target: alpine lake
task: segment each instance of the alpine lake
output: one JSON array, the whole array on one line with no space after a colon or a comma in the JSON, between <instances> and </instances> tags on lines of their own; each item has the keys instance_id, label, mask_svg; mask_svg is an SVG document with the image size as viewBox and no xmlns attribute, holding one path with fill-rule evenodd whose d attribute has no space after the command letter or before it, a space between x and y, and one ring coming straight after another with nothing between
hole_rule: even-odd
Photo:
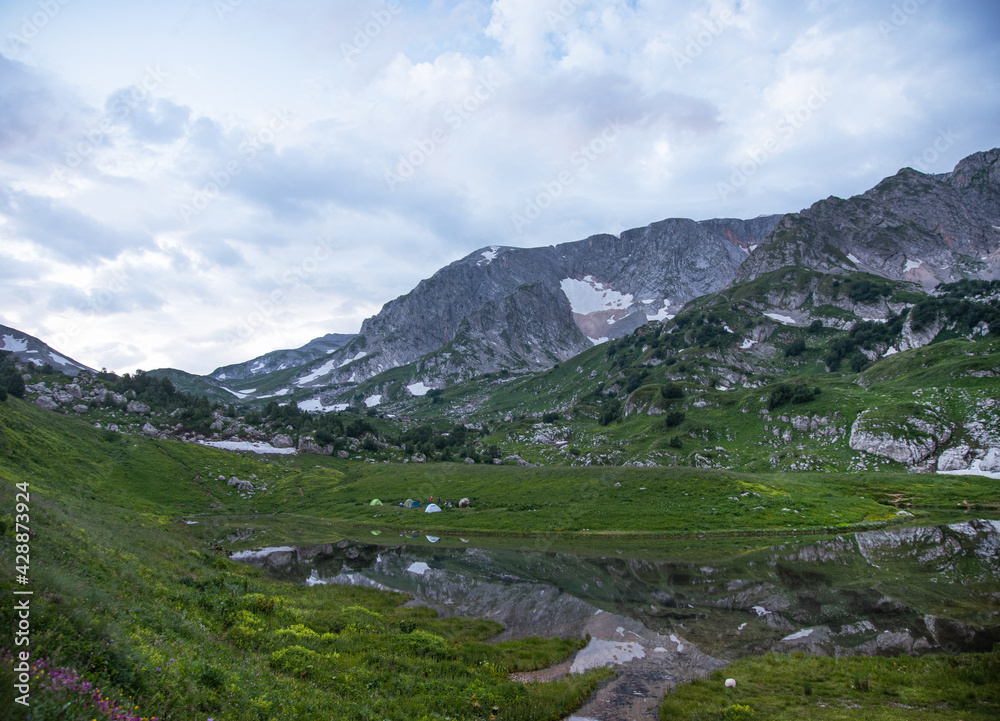
<instances>
[{"instance_id":1,"label":"alpine lake","mask_svg":"<svg viewBox=\"0 0 1000 721\"><path fill-rule=\"evenodd\" d=\"M212 538L231 558L260 568L276 579L297 584L349 584L400 592L446 616L495 620L506 628L495 640L558 636L590 638L587 646L562 665L523 676L524 681L545 680L603 665L615 665L619 674L571 719L647 719L674 684L704 676L742 658L776 652L839 657L989 651L1000 639L1000 521L966 517L955 522L833 535L690 537L662 540L603 538L542 539L463 535L437 536L367 528L329 528L327 542L303 544L276 541L287 536L262 517L202 517L199 535Z\"/></svg>"}]
</instances>

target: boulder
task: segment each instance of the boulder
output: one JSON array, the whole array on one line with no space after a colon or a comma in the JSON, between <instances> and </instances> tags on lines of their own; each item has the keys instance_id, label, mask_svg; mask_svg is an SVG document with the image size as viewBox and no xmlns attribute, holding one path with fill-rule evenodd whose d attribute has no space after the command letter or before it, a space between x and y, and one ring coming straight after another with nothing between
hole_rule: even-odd
<instances>
[{"instance_id":1,"label":"boulder","mask_svg":"<svg viewBox=\"0 0 1000 721\"><path fill-rule=\"evenodd\" d=\"M70 403L74 400L74 396L64 390L60 389L55 391L52 395L52 399L57 403L61 405L65 404Z\"/></svg>"},{"instance_id":2,"label":"boulder","mask_svg":"<svg viewBox=\"0 0 1000 721\"><path fill-rule=\"evenodd\" d=\"M58 404L54 401L52 397L48 396L40 396L35 402L36 405L43 409L48 410L55 410L59 408Z\"/></svg>"},{"instance_id":3,"label":"boulder","mask_svg":"<svg viewBox=\"0 0 1000 721\"><path fill-rule=\"evenodd\" d=\"M337 454L339 458L344 459L348 459L351 457L350 456L349 452L345 450L341 450Z\"/></svg>"},{"instance_id":4,"label":"boulder","mask_svg":"<svg viewBox=\"0 0 1000 721\"><path fill-rule=\"evenodd\" d=\"M78 400L83 398L83 394L81 389L78 384L69 384L64 387L66 392L73 396L73 398L78 399Z\"/></svg>"},{"instance_id":5,"label":"boulder","mask_svg":"<svg viewBox=\"0 0 1000 721\"><path fill-rule=\"evenodd\" d=\"M48 393L48 388L44 382L40 382L32 385L26 385L26 391L32 393Z\"/></svg>"},{"instance_id":6,"label":"boulder","mask_svg":"<svg viewBox=\"0 0 1000 721\"><path fill-rule=\"evenodd\" d=\"M949 471L957 471L969 469L970 463L970 459L971 447L964 445L960 445L953 448L944 450L939 457L937 465L937 470L942 472Z\"/></svg>"},{"instance_id":7,"label":"boulder","mask_svg":"<svg viewBox=\"0 0 1000 721\"><path fill-rule=\"evenodd\" d=\"M476 461L472 458L468 457L464 459L464 463L467 464L475 464Z\"/></svg>"},{"instance_id":8,"label":"boulder","mask_svg":"<svg viewBox=\"0 0 1000 721\"><path fill-rule=\"evenodd\" d=\"M426 463L426 456L423 454L414 454L410 460L416 463Z\"/></svg>"},{"instance_id":9,"label":"boulder","mask_svg":"<svg viewBox=\"0 0 1000 721\"><path fill-rule=\"evenodd\" d=\"M276 434L270 441L271 445L276 448L283 449L295 447L295 443L291 437L285 434Z\"/></svg>"},{"instance_id":10,"label":"boulder","mask_svg":"<svg viewBox=\"0 0 1000 721\"><path fill-rule=\"evenodd\" d=\"M906 404L893 414L890 409L866 410L859 414L852 428L849 444L852 449L887 458L911 466L923 462L941 445L951 438L951 428L932 411L925 407Z\"/></svg>"},{"instance_id":11,"label":"boulder","mask_svg":"<svg viewBox=\"0 0 1000 721\"><path fill-rule=\"evenodd\" d=\"M123 395L112 391L111 396L114 403L119 406L123 405L126 401L126 397Z\"/></svg>"},{"instance_id":12,"label":"boulder","mask_svg":"<svg viewBox=\"0 0 1000 721\"><path fill-rule=\"evenodd\" d=\"M470 499L468 498L462 498L459 502L459 507L469 507L470 505Z\"/></svg>"},{"instance_id":13,"label":"boulder","mask_svg":"<svg viewBox=\"0 0 1000 721\"><path fill-rule=\"evenodd\" d=\"M126 411L130 413L141 414L146 414L150 412L150 407L142 403L136 401L132 401L127 404Z\"/></svg>"},{"instance_id":14,"label":"boulder","mask_svg":"<svg viewBox=\"0 0 1000 721\"><path fill-rule=\"evenodd\" d=\"M73 406L72 411L76 413L81 414L87 413L89 409L87 405L80 404Z\"/></svg>"},{"instance_id":15,"label":"boulder","mask_svg":"<svg viewBox=\"0 0 1000 721\"><path fill-rule=\"evenodd\" d=\"M990 448L985 457L980 463L980 469L987 472L1000 472L1000 448Z\"/></svg>"},{"instance_id":16,"label":"boulder","mask_svg":"<svg viewBox=\"0 0 1000 721\"><path fill-rule=\"evenodd\" d=\"M250 491L254 490L254 486L248 481L243 481L235 477L231 477L227 483L228 487L229 486L237 487L239 491Z\"/></svg>"},{"instance_id":17,"label":"boulder","mask_svg":"<svg viewBox=\"0 0 1000 721\"><path fill-rule=\"evenodd\" d=\"M210 429L214 431L222 431L225 425L222 419L217 419L210 425Z\"/></svg>"},{"instance_id":18,"label":"boulder","mask_svg":"<svg viewBox=\"0 0 1000 721\"><path fill-rule=\"evenodd\" d=\"M109 424L107 428L109 430L117 432L119 431L119 427L115 424Z\"/></svg>"},{"instance_id":19,"label":"boulder","mask_svg":"<svg viewBox=\"0 0 1000 721\"><path fill-rule=\"evenodd\" d=\"M147 421L142 428L142 433L146 435L153 436L157 435L159 431Z\"/></svg>"}]
</instances>

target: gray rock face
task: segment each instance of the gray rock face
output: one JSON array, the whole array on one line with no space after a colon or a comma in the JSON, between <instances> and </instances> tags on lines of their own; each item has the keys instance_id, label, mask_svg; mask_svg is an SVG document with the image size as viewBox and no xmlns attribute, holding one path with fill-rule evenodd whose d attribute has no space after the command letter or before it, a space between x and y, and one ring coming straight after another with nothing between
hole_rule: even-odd
<instances>
[{"instance_id":1,"label":"gray rock face","mask_svg":"<svg viewBox=\"0 0 1000 721\"><path fill-rule=\"evenodd\" d=\"M528 368L547 367L580 351L599 339L618 337L698 296L718 290L730 282L752 245L760 243L776 225L777 215L745 221L724 219L699 222L675 218L625 232L621 236L599 235L581 241L554 246L527 249L496 246L479 251L440 270L408 294L386 304L379 314L365 321L359 336L329 357L306 366L296 382L299 386L348 387L388 369L411 363L442 348L442 352L427 363L438 372L451 375L474 374L485 370L494 356L498 365ZM463 359L446 347L453 342L469 354Z\"/></svg>"},{"instance_id":2,"label":"gray rock face","mask_svg":"<svg viewBox=\"0 0 1000 721\"><path fill-rule=\"evenodd\" d=\"M952 429L929 410L921 408L914 410L891 421L878 417L874 411L863 411L857 418L852 428L849 444L852 449L887 458L908 465L915 465L924 461L940 446L950 440Z\"/></svg>"},{"instance_id":3,"label":"gray rock face","mask_svg":"<svg viewBox=\"0 0 1000 721\"><path fill-rule=\"evenodd\" d=\"M57 371L73 378L83 371L92 371L88 367L73 360L64 354L59 353L37 338L16 329L0 325L0 349L9 351L29 368L38 367L48 363Z\"/></svg>"},{"instance_id":4,"label":"gray rock face","mask_svg":"<svg viewBox=\"0 0 1000 721\"><path fill-rule=\"evenodd\" d=\"M928 287L965 277L1000 279L1000 189L1000 148L964 158L950 174L928 175L906 168L865 193L846 200L830 197L801 212L784 216L767 242L751 254L736 276L737 282L748 281L785 266L803 266L827 272L850 272L861 270L897 280L914 281Z\"/></svg>"},{"instance_id":5,"label":"gray rock face","mask_svg":"<svg viewBox=\"0 0 1000 721\"><path fill-rule=\"evenodd\" d=\"M947 449L941 453L938 460L937 467L938 471L955 471L968 469L970 465L970 458L971 448L966 445L960 445L953 448Z\"/></svg>"}]
</instances>

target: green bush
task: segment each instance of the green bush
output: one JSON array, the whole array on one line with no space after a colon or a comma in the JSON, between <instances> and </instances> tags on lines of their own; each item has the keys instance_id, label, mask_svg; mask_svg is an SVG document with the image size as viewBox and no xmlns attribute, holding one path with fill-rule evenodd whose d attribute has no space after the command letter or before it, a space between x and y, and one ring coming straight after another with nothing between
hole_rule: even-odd
<instances>
[{"instance_id":1,"label":"green bush","mask_svg":"<svg viewBox=\"0 0 1000 721\"><path fill-rule=\"evenodd\" d=\"M813 401L817 395L822 391L817 387L814 388L807 386L803 383L781 383L772 389L769 395L768 406L772 410L787 404L800 404Z\"/></svg>"},{"instance_id":2,"label":"green bush","mask_svg":"<svg viewBox=\"0 0 1000 721\"><path fill-rule=\"evenodd\" d=\"M795 357L799 356L806 351L807 348L804 340L800 338L793 341L785 350L785 357Z\"/></svg>"},{"instance_id":3,"label":"green bush","mask_svg":"<svg viewBox=\"0 0 1000 721\"><path fill-rule=\"evenodd\" d=\"M685 413L682 411L672 411L666 415L664 421L666 428L672 428L681 425L685 419Z\"/></svg>"},{"instance_id":4,"label":"green bush","mask_svg":"<svg viewBox=\"0 0 1000 721\"><path fill-rule=\"evenodd\" d=\"M660 386L660 394L663 399L669 400L682 399L685 395L683 388L675 383L668 383Z\"/></svg>"},{"instance_id":5,"label":"green bush","mask_svg":"<svg viewBox=\"0 0 1000 721\"><path fill-rule=\"evenodd\" d=\"M320 659L320 655L316 652L297 645L293 645L274 652L270 657L270 666L276 670L281 671L294 676L305 677L309 676Z\"/></svg>"}]
</instances>

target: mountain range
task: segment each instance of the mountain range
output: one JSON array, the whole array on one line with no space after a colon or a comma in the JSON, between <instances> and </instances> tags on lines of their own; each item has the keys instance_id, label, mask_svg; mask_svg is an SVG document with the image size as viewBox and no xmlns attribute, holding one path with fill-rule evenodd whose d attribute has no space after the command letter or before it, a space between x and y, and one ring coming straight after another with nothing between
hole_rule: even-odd
<instances>
[{"instance_id":1,"label":"mountain range","mask_svg":"<svg viewBox=\"0 0 1000 721\"><path fill-rule=\"evenodd\" d=\"M540 248L486 247L448 265L365 321L357 336L324 336L296 351L283 351L195 378L170 370L159 370L188 389L208 392L228 383L226 392L241 399L283 397L313 411L342 407L361 384L379 391L400 382L413 397L486 373L539 371L566 361L590 347L625 335L648 322L672 319L688 302L732 286L751 282L784 267L797 267L840 276L861 272L931 290L939 283L967 278L1000 279L1000 148L965 157L950 174L925 174L906 167L863 194L847 199L830 197L794 214L763 216L751 220L721 219L701 221L669 219L614 235L602 234L578 241ZM807 321L806 314L792 314L798 321ZM778 301L775 309L794 310ZM366 395L375 402L381 393Z\"/></svg>"}]
</instances>

